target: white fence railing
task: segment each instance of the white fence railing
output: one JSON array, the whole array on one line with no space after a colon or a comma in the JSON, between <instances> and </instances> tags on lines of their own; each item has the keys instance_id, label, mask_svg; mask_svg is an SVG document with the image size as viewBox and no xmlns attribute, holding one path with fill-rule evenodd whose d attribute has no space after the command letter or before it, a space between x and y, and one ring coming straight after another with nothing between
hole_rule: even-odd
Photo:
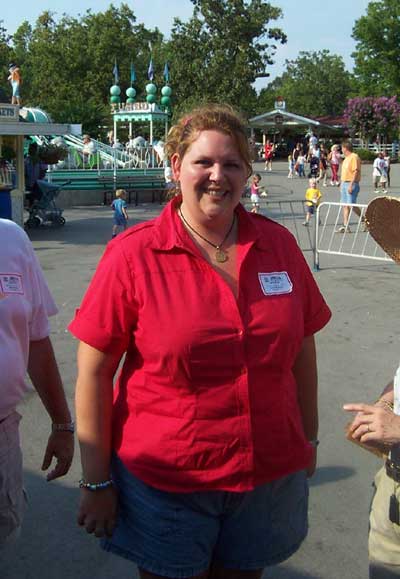
<instances>
[{"instance_id":1,"label":"white fence railing","mask_svg":"<svg viewBox=\"0 0 400 579\"><path fill-rule=\"evenodd\" d=\"M346 205L350 207L349 223L347 227L343 227L343 221L342 216L343 208L346 204L342 203L328 202L323 202L317 209L315 224L314 253L314 268L318 270L320 266L320 254L338 255L359 258L363 258L380 261L391 262L391 258L385 253L370 235L365 223L365 212L368 205L360 204Z\"/></svg>"},{"instance_id":2,"label":"white fence railing","mask_svg":"<svg viewBox=\"0 0 400 579\"><path fill-rule=\"evenodd\" d=\"M333 255L354 258L367 259L391 263L391 259L380 247L368 232L365 222L365 212L368 205L356 204L350 205L350 216L348 228L343 228L343 208L346 204L331 202L323 202L318 208L316 214L312 216L308 226L304 226L306 210L305 201L301 200L275 199L269 197L261 199L261 213L286 227L295 237L299 246L304 253L312 251L314 271L320 270L320 254ZM249 210L251 205L250 200L244 200Z\"/></svg>"}]
</instances>

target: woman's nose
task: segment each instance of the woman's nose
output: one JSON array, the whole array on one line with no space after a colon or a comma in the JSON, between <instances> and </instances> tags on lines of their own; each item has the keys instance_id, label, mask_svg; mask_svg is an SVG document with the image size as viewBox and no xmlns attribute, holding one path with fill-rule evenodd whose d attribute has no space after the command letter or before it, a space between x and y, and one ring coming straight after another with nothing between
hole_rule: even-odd
<instances>
[{"instance_id":1,"label":"woman's nose","mask_svg":"<svg viewBox=\"0 0 400 579\"><path fill-rule=\"evenodd\" d=\"M211 166L210 176L210 180L215 181L217 182L222 180L223 176L223 168L220 164L216 163L215 164Z\"/></svg>"}]
</instances>

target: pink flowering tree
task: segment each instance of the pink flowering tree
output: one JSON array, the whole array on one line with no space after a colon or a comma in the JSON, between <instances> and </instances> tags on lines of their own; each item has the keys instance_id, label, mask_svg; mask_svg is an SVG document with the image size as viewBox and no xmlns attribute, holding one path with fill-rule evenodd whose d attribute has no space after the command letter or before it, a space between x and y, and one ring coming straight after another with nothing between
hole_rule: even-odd
<instances>
[{"instance_id":1,"label":"pink flowering tree","mask_svg":"<svg viewBox=\"0 0 400 579\"><path fill-rule=\"evenodd\" d=\"M344 115L348 125L365 143L373 139L379 134L385 142L390 138L397 136L400 126L400 104L397 100L397 96L391 97L359 97L348 100Z\"/></svg>"}]
</instances>

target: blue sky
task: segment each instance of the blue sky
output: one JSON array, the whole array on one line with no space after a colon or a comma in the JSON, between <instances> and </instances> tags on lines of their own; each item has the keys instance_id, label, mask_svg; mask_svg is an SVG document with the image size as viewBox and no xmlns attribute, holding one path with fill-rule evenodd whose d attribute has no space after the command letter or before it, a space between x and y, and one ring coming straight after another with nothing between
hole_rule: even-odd
<instances>
[{"instance_id":1,"label":"blue sky","mask_svg":"<svg viewBox=\"0 0 400 579\"><path fill-rule=\"evenodd\" d=\"M283 72L285 60L295 59L301 50L313 51L325 48L342 56L348 69L352 69L353 61L350 55L355 45L351 35L354 21L366 12L370 0L336 0L320 2L313 0L270 0L272 4L283 9L284 17L276 23L288 36L287 44L279 47L275 58L276 62L269 70L271 79ZM41 0L20 0L17 4L3 1L0 16L4 26L11 35L24 19L34 23L39 14L46 10L51 10L57 17L65 13L74 16L84 13L88 8L94 12L105 11L110 4L110 0L53 0L45 2ZM178 16L183 20L190 18L193 6L189 0L129 0L125 2L132 8L138 20L150 28L158 27L165 35L169 35L174 17ZM269 81L264 80L257 83L258 89ZM113 1L114 5L119 6L121 2Z\"/></svg>"}]
</instances>

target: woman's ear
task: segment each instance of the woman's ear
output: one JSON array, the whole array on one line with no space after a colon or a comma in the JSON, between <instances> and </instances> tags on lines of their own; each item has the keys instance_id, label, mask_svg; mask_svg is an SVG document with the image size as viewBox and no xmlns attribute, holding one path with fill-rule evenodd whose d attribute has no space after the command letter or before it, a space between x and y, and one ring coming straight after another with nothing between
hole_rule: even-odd
<instances>
[{"instance_id":1,"label":"woman's ear","mask_svg":"<svg viewBox=\"0 0 400 579\"><path fill-rule=\"evenodd\" d=\"M171 167L174 181L179 181L180 176L181 160L177 152L171 158Z\"/></svg>"}]
</instances>

